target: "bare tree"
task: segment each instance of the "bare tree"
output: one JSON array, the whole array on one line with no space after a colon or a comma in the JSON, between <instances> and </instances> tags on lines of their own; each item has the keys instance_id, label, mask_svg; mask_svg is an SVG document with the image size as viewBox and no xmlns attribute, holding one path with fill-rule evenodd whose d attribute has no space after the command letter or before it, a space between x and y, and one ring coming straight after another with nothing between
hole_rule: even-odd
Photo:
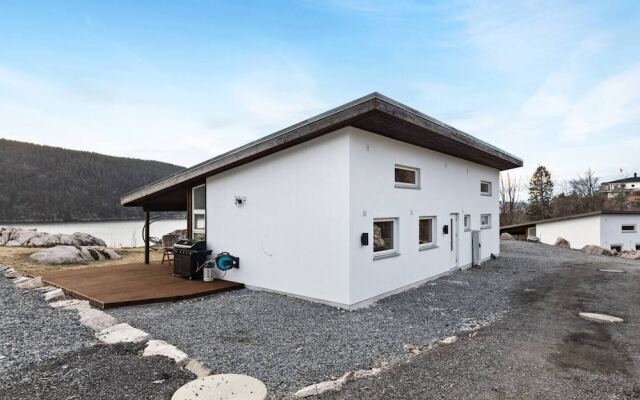
<instances>
[{"instance_id":1,"label":"bare tree","mask_svg":"<svg viewBox=\"0 0 640 400\"><path fill-rule=\"evenodd\" d=\"M589 167L583 175L579 175L577 179L570 180L569 184L571 188L571 192L579 199L581 212L594 211L600 208L599 179Z\"/></svg>"},{"instance_id":2,"label":"bare tree","mask_svg":"<svg viewBox=\"0 0 640 400\"><path fill-rule=\"evenodd\" d=\"M500 222L502 226L510 225L516 222L515 217L519 202L520 188L521 186L519 178L513 178L507 173L500 175Z\"/></svg>"}]
</instances>

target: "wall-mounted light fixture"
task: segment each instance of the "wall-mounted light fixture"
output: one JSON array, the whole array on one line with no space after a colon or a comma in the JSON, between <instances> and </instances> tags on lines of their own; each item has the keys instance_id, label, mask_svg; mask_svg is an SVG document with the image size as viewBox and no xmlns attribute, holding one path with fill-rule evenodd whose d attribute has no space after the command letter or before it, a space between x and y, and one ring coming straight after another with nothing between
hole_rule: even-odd
<instances>
[{"instance_id":1,"label":"wall-mounted light fixture","mask_svg":"<svg viewBox=\"0 0 640 400\"><path fill-rule=\"evenodd\" d=\"M244 205L245 204L247 199L246 196L237 196L236 194L235 199L235 205L239 207Z\"/></svg>"}]
</instances>

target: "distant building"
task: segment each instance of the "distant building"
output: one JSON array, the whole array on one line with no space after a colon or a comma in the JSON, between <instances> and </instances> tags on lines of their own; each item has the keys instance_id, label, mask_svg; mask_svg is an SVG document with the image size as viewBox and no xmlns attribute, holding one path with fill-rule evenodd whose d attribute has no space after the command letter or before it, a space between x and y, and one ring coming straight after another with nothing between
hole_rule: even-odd
<instances>
[{"instance_id":1,"label":"distant building","mask_svg":"<svg viewBox=\"0 0 640 400\"><path fill-rule=\"evenodd\" d=\"M619 251L628 250L640 250L640 211L596 211L582 214L536 221L520 224L501 227L500 232L505 232L514 235L523 235L528 234L537 236L542 243L554 244L558 238L563 238L569 241L572 248L579 249L586 245L596 245L609 249L614 249Z\"/></svg>"},{"instance_id":2,"label":"distant building","mask_svg":"<svg viewBox=\"0 0 640 400\"><path fill-rule=\"evenodd\" d=\"M614 198L618 196L618 195L627 196L634 194L640 195L640 178L636 172L633 177L626 178L618 180L607 182L602 183L601 187L601 191L606 194L607 198Z\"/></svg>"}]
</instances>

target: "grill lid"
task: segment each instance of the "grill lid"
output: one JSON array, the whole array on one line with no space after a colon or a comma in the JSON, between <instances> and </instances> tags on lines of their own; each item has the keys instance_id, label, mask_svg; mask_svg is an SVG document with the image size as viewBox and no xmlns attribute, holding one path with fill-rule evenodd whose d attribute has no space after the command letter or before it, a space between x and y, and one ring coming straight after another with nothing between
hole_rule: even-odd
<instances>
[{"instance_id":1,"label":"grill lid","mask_svg":"<svg viewBox=\"0 0 640 400\"><path fill-rule=\"evenodd\" d=\"M192 239L184 239L176 242L174 246L174 250L183 250L198 251L202 251L206 250L206 241L199 241Z\"/></svg>"}]
</instances>

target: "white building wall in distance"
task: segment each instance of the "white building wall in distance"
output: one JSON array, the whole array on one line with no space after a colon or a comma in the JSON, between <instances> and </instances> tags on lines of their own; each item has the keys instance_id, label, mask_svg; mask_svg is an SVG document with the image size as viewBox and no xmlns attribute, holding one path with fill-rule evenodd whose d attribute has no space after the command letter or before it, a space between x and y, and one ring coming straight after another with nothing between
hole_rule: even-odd
<instances>
[{"instance_id":1,"label":"white building wall in distance","mask_svg":"<svg viewBox=\"0 0 640 400\"><path fill-rule=\"evenodd\" d=\"M600 234L600 215L543 223L536 225L536 236L544 243L554 245L558 237L562 237L570 242L571 248L579 249L586 245L601 245Z\"/></svg>"},{"instance_id":2,"label":"white building wall in distance","mask_svg":"<svg viewBox=\"0 0 640 400\"><path fill-rule=\"evenodd\" d=\"M622 214L618 215L614 214L606 214L602 216L602 247L609 249L613 246L621 246L623 250L636 250L636 246L640 246L640 215L626 214ZM636 228L632 230L627 229L623 230L622 225L632 225Z\"/></svg>"},{"instance_id":3,"label":"white building wall in distance","mask_svg":"<svg viewBox=\"0 0 640 400\"><path fill-rule=\"evenodd\" d=\"M354 304L398 290L448 271L452 266L450 259L450 234L443 233L443 225L449 225L450 213L459 213L459 254L458 267L468 266L471 262L471 232L464 230L464 214L471 215L471 229L480 230L480 214L491 214L491 227L481 230L481 257L487 259L491 253L499 254L499 174L498 170L354 128L349 128L351 133L351 176L350 231L351 253L351 294L350 303ZM378 217L395 219L398 225L396 239L398 255L374 260L373 223ZM420 189L395 187L394 165L418 168L420 177ZM419 250L419 217L436 216L435 231L436 247ZM490 181L492 192L490 196L481 195L480 181ZM360 240L362 233L369 233L369 245L363 246Z\"/></svg>"},{"instance_id":4,"label":"white building wall in distance","mask_svg":"<svg viewBox=\"0 0 640 400\"><path fill-rule=\"evenodd\" d=\"M220 174L207 178L207 245L216 252L227 251L240 257L240 269L227 271L225 279L260 288L283 292L331 303L348 304L349 300L349 197L349 139L342 129ZM235 196L247 199L241 207L235 204Z\"/></svg>"}]
</instances>

